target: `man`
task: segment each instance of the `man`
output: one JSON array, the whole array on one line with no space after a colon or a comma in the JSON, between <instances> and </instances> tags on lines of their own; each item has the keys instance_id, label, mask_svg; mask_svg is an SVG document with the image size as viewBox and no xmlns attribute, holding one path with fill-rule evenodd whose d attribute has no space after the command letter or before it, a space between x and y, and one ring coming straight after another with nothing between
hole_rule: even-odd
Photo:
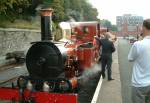
<instances>
[{"instance_id":1,"label":"man","mask_svg":"<svg viewBox=\"0 0 150 103\"><path fill-rule=\"evenodd\" d=\"M150 103L150 19L146 19L148 20L144 20L143 25L143 32L142 37L143 35L143 40L138 41L133 44L128 55L128 60L132 62L134 62L133 68L132 79L132 99L133 103Z\"/></svg>"},{"instance_id":2,"label":"man","mask_svg":"<svg viewBox=\"0 0 150 103\"><path fill-rule=\"evenodd\" d=\"M101 55L101 62L102 68L101 73L103 78L105 78L105 70L107 67L108 81L115 80L111 78L113 77L111 76L112 72L111 70L112 60L112 54L115 50L115 48L113 42L109 40L110 38L110 37L109 33L106 33L105 36L105 38L100 40L101 50L102 48L101 52L102 51L100 55Z\"/></svg>"}]
</instances>

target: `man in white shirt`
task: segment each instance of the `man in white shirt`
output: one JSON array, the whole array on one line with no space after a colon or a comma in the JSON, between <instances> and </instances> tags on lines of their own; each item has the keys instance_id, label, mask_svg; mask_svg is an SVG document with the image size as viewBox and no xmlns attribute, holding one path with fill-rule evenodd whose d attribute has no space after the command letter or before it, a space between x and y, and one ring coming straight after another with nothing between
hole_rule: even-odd
<instances>
[{"instance_id":1,"label":"man in white shirt","mask_svg":"<svg viewBox=\"0 0 150 103\"><path fill-rule=\"evenodd\" d=\"M128 59L130 62L134 62L133 68L132 79L132 99L133 103L150 103L150 19L145 19L143 23L143 40L135 42L132 46L128 55Z\"/></svg>"}]
</instances>

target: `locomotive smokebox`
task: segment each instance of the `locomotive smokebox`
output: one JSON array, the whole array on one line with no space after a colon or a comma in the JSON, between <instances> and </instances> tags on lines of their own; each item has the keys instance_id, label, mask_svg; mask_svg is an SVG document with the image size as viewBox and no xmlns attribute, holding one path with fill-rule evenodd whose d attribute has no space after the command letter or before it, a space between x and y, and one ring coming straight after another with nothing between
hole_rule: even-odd
<instances>
[{"instance_id":1,"label":"locomotive smokebox","mask_svg":"<svg viewBox=\"0 0 150 103\"><path fill-rule=\"evenodd\" d=\"M53 40L52 29L52 13L53 9L49 8L44 8L46 9L42 9L40 10L41 18L41 39L42 41L46 41L51 40L52 41Z\"/></svg>"}]
</instances>

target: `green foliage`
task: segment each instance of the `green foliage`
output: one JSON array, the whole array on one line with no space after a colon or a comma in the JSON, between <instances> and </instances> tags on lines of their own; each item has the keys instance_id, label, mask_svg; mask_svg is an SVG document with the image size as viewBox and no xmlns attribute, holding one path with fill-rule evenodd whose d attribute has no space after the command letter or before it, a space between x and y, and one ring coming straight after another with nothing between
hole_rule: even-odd
<instances>
[{"instance_id":1,"label":"green foliage","mask_svg":"<svg viewBox=\"0 0 150 103\"><path fill-rule=\"evenodd\" d=\"M112 25L110 21L104 19L99 22L101 22L101 26L109 28L111 28Z\"/></svg>"},{"instance_id":2,"label":"green foliage","mask_svg":"<svg viewBox=\"0 0 150 103\"><path fill-rule=\"evenodd\" d=\"M43 1L44 6L48 7L52 7L50 8L54 9L53 14L53 21L55 22L59 22L63 20L64 20L64 14L65 16L64 11L64 6L63 8L64 4L64 0L44 0L44 3Z\"/></svg>"},{"instance_id":3,"label":"green foliage","mask_svg":"<svg viewBox=\"0 0 150 103\"><path fill-rule=\"evenodd\" d=\"M26 10L30 5L31 0L0 0L0 16L5 18L6 16L6 18L11 20L12 22L14 20L17 15L22 14L25 12L25 8Z\"/></svg>"},{"instance_id":4,"label":"green foliage","mask_svg":"<svg viewBox=\"0 0 150 103\"><path fill-rule=\"evenodd\" d=\"M100 21L101 25L101 26L106 27L110 30L113 31L118 31L118 30L116 25L112 25L110 21L106 20L102 20Z\"/></svg>"},{"instance_id":5,"label":"green foliage","mask_svg":"<svg viewBox=\"0 0 150 103\"><path fill-rule=\"evenodd\" d=\"M77 21L88 21L97 20L98 13L96 8L93 8L91 4L90 4L85 0L64 0L65 4L64 2L65 14L66 14L65 16L66 20L69 20L71 18L75 19Z\"/></svg>"},{"instance_id":6,"label":"green foliage","mask_svg":"<svg viewBox=\"0 0 150 103\"><path fill-rule=\"evenodd\" d=\"M54 8L53 16L53 20L57 28L58 23L62 21L68 21L72 19L73 19L76 21L89 21L98 20L97 17L98 13L96 8L93 8L91 4L89 4L88 0L0 0L0 20L6 21L10 20L9 21L13 22L17 19L21 19L30 20L31 16L33 16L36 14L36 10L35 10L37 7L42 5L42 7L51 7L53 10Z\"/></svg>"},{"instance_id":7,"label":"green foliage","mask_svg":"<svg viewBox=\"0 0 150 103\"><path fill-rule=\"evenodd\" d=\"M5 18L9 19L13 21L18 15L23 15L22 17L24 17L24 15L31 15L35 14L35 9L38 5L42 4L47 7L50 7L54 9L54 22L58 22L71 19L72 18L76 20L77 21L88 21L97 20L97 16L98 14L97 9L92 7L93 6L86 1L88 0L0 0L0 13L1 17L0 18L3 16Z\"/></svg>"},{"instance_id":8,"label":"green foliage","mask_svg":"<svg viewBox=\"0 0 150 103\"><path fill-rule=\"evenodd\" d=\"M97 9L92 7L93 6L86 1L88 0L43 0L43 2L44 6L53 8L54 9L53 18L54 22L67 21L71 19L74 19L76 21L88 21L99 20L97 19L98 13Z\"/></svg>"},{"instance_id":9,"label":"green foliage","mask_svg":"<svg viewBox=\"0 0 150 103\"><path fill-rule=\"evenodd\" d=\"M117 32L118 30L117 26L116 25L112 25L111 28L111 30Z\"/></svg>"}]
</instances>

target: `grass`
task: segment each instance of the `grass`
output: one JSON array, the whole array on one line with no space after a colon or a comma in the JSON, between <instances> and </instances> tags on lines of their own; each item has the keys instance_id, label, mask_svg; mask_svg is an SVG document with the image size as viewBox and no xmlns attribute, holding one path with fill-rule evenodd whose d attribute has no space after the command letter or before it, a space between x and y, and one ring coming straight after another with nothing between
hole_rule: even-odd
<instances>
[{"instance_id":1,"label":"grass","mask_svg":"<svg viewBox=\"0 0 150 103\"><path fill-rule=\"evenodd\" d=\"M30 21L28 21L19 19L17 20L16 20L13 22L8 21L4 20L3 19L0 23L0 27L3 28L14 28L27 29L40 29L40 21L34 21L36 20Z\"/></svg>"}]
</instances>

